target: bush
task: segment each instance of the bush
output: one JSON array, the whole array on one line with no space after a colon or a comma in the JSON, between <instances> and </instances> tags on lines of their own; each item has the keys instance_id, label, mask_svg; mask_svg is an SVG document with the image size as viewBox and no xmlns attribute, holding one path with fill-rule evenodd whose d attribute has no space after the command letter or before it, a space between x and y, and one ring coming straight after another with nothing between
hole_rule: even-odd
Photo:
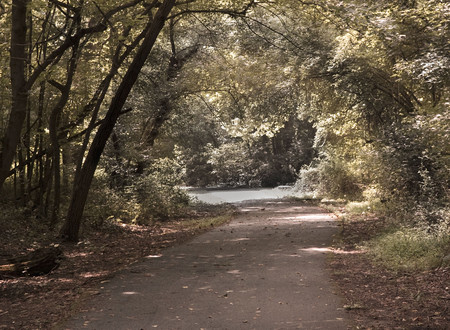
<instances>
[{"instance_id":1,"label":"bush","mask_svg":"<svg viewBox=\"0 0 450 330\"><path fill-rule=\"evenodd\" d=\"M302 195L306 195L310 196L315 197L319 190L320 182L320 173L318 167L310 166L303 166L299 173L299 178L295 185L295 189L299 191Z\"/></svg>"},{"instance_id":2,"label":"bush","mask_svg":"<svg viewBox=\"0 0 450 330\"><path fill-rule=\"evenodd\" d=\"M296 185L297 189L304 194L310 194L327 197L335 198L354 199L356 200L361 198L362 191L357 182L356 176L352 174L343 162L338 160L322 159L314 166L309 165L304 167L300 170L299 179Z\"/></svg>"},{"instance_id":3,"label":"bush","mask_svg":"<svg viewBox=\"0 0 450 330\"><path fill-rule=\"evenodd\" d=\"M133 198L133 197L122 191L112 188L110 183L111 177L104 171L100 169L96 171L95 177L90 190L89 195L84 214L86 225L95 228L101 227L105 224L107 219L115 219L116 221L130 223L139 211L140 207Z\"/></svg>"},{"instance_id":4,"label":"bush","mask_svg":"<svg viewBox=\"0 0 450 330\"><path fill-rule=\"evenodd\" d=\"M388 202L387 207L392 210L390 215L399 221L432 227L444 221L442 210L448 207L449 185L447 148L448 144L448 127L443 123L449 123L441 116L431 115L427 116L417 116L412 119L404 120L402 127L393 126L387 130L384 146L380 147L376 155L373 159L375 178L379 186L381 193Z\"/></svg>"},{"instance_id":5,"label":"bush","mask_svg":"<svg viewBox=\"0 0 450 330\"><path fill-rule=\"evenodd\" d=\"M178 217L183 215L185 209L189 203L189 198L186 193L176 186L168 184L156 173L152 173L142 178L137 185L140 192L139 197L140 213L136 220L138 224L147 224L150 222L158 220L163 221L167 220L172 217Z\"/></svg>"},{"instance_id":6,"label":"bush","mask_svg":"<svg viewBox=\"0 0 450 330\"><path fill-rule=\"evenodd\" d=\"M164 221L171 217L176 217L182 215L184 210L189 202L189 198L186 192L177 187L181 182L182 174L182 168L175 159L163 158L154 161L151 166L144 175L138 177L133 187L130 187L135 195L141 209L136 221L140 224L146 224L152 221L159 220Z\"/></svg>"},{"instance_id":7,"label":"bush","mask_svg":"<svg viewBox=\"0 0 450 330\"><path fill-rule=\"evenodd\" d=\"M129 223L148 224L154 221L164 221L171 217L177 217L184 214L184 210L189 202L189 197L186 192L182 191L178 186L181 181L182 173L181 166L174 160L163 158L154 161L144 174L138 174L130 172L123 181L129 183L122 190L111 188L110 182L111 178L107 173L101 170L96 172L96 177L91 189L88 205L85 214L87 224L96 227L102 226L106 219L114 219L114 221Z\"/></svg>"}]
</instances>

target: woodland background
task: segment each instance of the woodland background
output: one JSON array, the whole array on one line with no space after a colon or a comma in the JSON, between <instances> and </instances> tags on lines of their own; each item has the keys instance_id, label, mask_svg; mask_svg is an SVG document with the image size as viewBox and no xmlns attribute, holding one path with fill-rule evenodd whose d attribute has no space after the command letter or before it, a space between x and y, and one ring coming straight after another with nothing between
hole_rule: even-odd
<instances>
[{"instance_id":1,"label":"woodland background","mask_svg":"<svg viewBox=\"0 0 450 330\"><path fill-rule=\"evenodd\" d=\"M162 1L14 0L0 3L0 170L2 226L4 231L18 222L24 228L34 221L66 240L77 241L84 224L100 226L106 222L147 224L184 214L190 200L178 186L272 186L295 183L303 196L356 201L359 208L388 217L402 232L425 233L448 248L449 144L449 31L450 7L447 1L431 0L364 1L355 0L203 1Z\"/></svg>"}]
</instances>

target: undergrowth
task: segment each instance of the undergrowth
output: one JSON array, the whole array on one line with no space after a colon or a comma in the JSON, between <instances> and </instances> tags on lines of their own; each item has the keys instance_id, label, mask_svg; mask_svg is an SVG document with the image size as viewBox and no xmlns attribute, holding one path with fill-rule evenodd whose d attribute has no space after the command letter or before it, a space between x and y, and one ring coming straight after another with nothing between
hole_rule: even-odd
<instances>
[{"instance_id":1,"label":"undergrowth","mask_svg":"<svg viewBox=\"0 0 450 330\"><path fill-rule=\"evenodd\" d=\"M372 238L360 243L360 247L365 250L374 262L387 268L396 271L417 271L433 269L442 265L444 259L450 252L450 223L448 219L442 218L442 221L437 224L430 226L426 219L420 219L416 216L410 214L410 217L414 217L414 221L409 217L401 222L399 214L395 217L390 216L392 211L388 210L386 205L378 199L371 199L360 202L348 202L345 208L346 215L341 220L351 224L352 218L365 219L374 218L374 215L378 215L383 219L387 218L385 222L385 226L380 227L379 232ZM407 215L403 212L403 220Z\"/></svg>"},{"instance_id":2,"label":"undergrowth","mask_svg":"<svg viewBox=\"0 0 450 330\"><path fill-rule=\"evenodd\" d=\"M445 255L450 252L450 237L444 233L434 232L429 232L421 228L400 228L382 234L366 243L369 255L372 256L374 261L383 265L392 270L404 271L425 270L435 268L440 266Z\"/></svg>"}]
</instances>

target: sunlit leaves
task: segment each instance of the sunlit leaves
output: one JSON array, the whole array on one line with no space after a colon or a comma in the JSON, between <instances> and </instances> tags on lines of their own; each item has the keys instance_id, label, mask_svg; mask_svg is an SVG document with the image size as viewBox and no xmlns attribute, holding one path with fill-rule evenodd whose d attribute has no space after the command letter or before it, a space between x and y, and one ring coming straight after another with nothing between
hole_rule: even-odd
<instances>
[{"instance_id":1,"label":"sunlit leaves","mask_svg":"<svg viewBox=\"0 0 450 330\"><path fill-rule=\"evenodd\" d=\"M6 122L7 118L8 111L10 107L10 98L9 91L10 93L9 80L9 51L10 43L9 45L10 31L9 25L10 23L10 6L9 1L2 6L0 10L0 134L3 132L4 126Z\"/></svg>"}]
</instances>

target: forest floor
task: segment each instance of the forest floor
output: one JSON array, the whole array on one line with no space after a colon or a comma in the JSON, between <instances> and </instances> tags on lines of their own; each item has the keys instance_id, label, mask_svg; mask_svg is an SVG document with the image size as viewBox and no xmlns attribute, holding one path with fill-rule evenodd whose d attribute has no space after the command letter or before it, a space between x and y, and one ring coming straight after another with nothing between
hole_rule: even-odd
<instances>
[{"instance_id":1,"label":"forest floor","mask_svg":"<svg viewBox=\"0 0 450 330\"><path fill-rule=\"evenodd\" d=\"M346 308L360 329L450 329L450 267L444 267L426 271L418 271L402 272L389 270L373 261L360 246L384 230L388 224L382 219L368 215L346 215L346 225L341 224L341 236L335 247L335 252L330 260L334 280L338 285L347 302Z\"/></svg>"},{"instance_id":2,"label":"forest floor","mask_svg":"<svg viewBox=\"0 0 450 330\"><path fill-rule=\"evenodd\" d=\"M118 272L135 263L143 260L145 256L158 254L163 249L183 243L202 233L231 220L235 211L228 206L209 206L205 205L188 213L188 218L167 221L148 226L122 225L107 223L98 228L86 228L81 240L78 244L63 243L59 246L63 250L64 258L59 267L47 275L30 277L18 277L0 276L0 329L51 329L77 311L81 302L96 294L100 285ZM0 243L0 261L26 253L39 247L46 246L58 240L55 233L47 233L47 226L18 218L18 223L0 223Z\"/></svg>"},{"instance_id":3,"label":"forest floor","mask_svg":"<svg viewBox=\"0 0 450 330\"><path fill-rule=\"evenodd\" d=\"M165 248L185 242L214 226L213 222L205 226L199 219L203 216L222 215L222 220L232 216L206 211L195 216L196 221L186 220L169 221L153 226L104 226L99 230L94 230L77 244L62 244L65 257L60 267L48 275L32 277L0 277L0 329L50 329L56 327L79 310L82 302L100 293L98 288L120 271L150 255L155 255ZM450 268L444 268L428 271L408 273L398 273L389 271L373 263L358 247L359 243L375 235L385 225L381 219L354 217L350 224L346 224L342 229L340 239L329 261L332 276L346 300L345 307L358 329L448 329L450 322ZM33 229L19 231L1 224L6 230L0 231L1 250L0 258L17 255L53 241L50 234L42 240L41 232L32 233Z\"/></svg>"}]
</instances>

